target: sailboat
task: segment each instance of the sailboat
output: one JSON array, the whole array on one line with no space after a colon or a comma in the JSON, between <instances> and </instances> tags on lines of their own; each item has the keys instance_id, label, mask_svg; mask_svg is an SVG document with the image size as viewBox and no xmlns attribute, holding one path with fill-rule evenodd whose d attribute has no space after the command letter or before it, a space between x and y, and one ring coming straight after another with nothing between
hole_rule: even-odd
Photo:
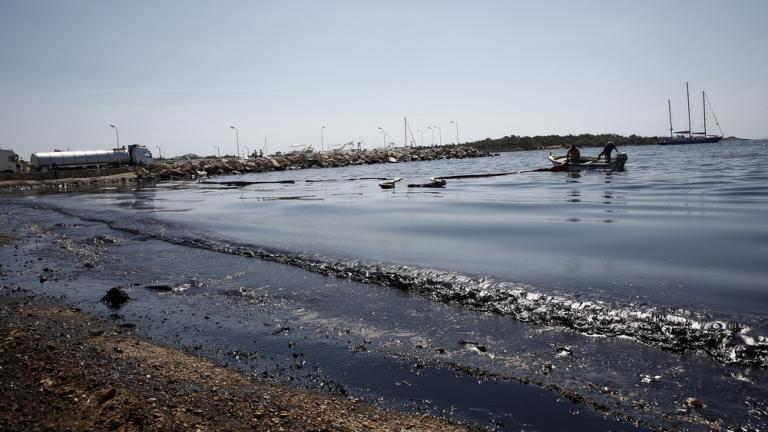
<instances>
[{"instance_id":1,"label":"sailboat","mask_svg":"<svg viewBox=\"0 0 768 432\"><path fill-rule=\"evenodd\" d=\"M717 126L720 131L720 135L709 135L707 132L707 116L706 118L708 100L704 91L702 91L702 100L703 112L704 128L703 132L692 132L691 123L690 101L689 86L686 81L686 89L688 112L688 130L680 131L674 131L672 126L671 103L668 98L668 104L670 127L670 138L657 144L662 145L695 144L708 143L716 143L722 140L722 131L713 110L712 111Z\"/></svg>"}]
</instances>

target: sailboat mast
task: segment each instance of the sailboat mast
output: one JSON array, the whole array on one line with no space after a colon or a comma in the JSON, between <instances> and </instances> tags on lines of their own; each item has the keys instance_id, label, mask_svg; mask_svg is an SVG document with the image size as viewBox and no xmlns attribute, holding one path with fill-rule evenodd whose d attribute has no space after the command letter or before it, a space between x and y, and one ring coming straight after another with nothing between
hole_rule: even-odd
<instances>
[{"instance_id":1,"label":"sailboat mast","mask_svg":"<svg viewBox=\"0 0 768 432\"><path fill-rule=\"evenodd\" d=\"M689 85L687 81L686 83L687 104L688 114L688 125L689 125L688 129L689 135L689 139L692 139L691 119L690 108L690 104Z\"/></svg>"},{"instance_id":2,"label":"sailboat mast","mask_svg":"<svg viewBox=\"0 0 768 432\"><path fill-rule=\"evenodd\" d=\"M404 117L404 147L408 147L407 132L407 119L408 118Z\"/></svg>"},{"instance_id":3,"label":"sailboat mast","mask_svg":"<svg viewBox=\"0 0 768 432\"><path fill-rule=\"evenodd\" d=\"M704 130L704 137L706 140L707 134L706 115L706 102L705 93L706 92L702 91L702 102L703 110Z\"/></svg>"},{"instance_id":4,"label":"sailboat mast","mask_svg":"<svg viewBox=\"0 0 768 432\"><path fill-rule=\"evenodd\" d=\"M668 100L668 110L669 114L670 130L670 136L673 140L674 137L673 132L672 118L671 111L671 103L669 99Z\"/></svg>"}]
</instances>

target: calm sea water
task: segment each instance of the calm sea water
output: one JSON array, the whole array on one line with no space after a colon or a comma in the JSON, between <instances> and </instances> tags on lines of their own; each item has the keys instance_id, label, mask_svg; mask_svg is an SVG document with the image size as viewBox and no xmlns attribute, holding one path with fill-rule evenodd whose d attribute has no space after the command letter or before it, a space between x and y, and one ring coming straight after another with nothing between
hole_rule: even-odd
<instances>
[{"instance_id":1,"label":"calm sea water","mask_svg":"<svg viewBox=\"0 0 768 432\"><path fill-rule=\"evenodd\" d=\"M33 196L19 200L32 205L28 217L91 246L99 235L121 235L98 273L82 273L82 262L71 270L78 283L42 286L45 293L59 292L89 308L116 279L135 288L121 315L138 323L142 332L171 345L209 347L213 357L223 352L253 352L275 360L282 371L295 360L294 341L301 340L301 357L357 395L392 401L392 406L413 409L412 400L427 400L433 412L454 412L458 418L483 423L502 419L509 430L562 430L582 408L561 404L559 399L510 385L518 379L565 390L612 412L657 428L705 430L715 423L725 428L768 427L768 338L768 268L768 141L736 141L711 145L622 147L629 157L625 172L522 172L548 166L547 151L505 153L498 157L279 172L212 178L209 183L173 182L135 188ZM407 188L437 175L521 171L504 177L450 180L444 189ZM612 429L587 407L574 430ZM457 368L506 378L491 385L442 371ZM362 177L403 177L394 190L381 190L377 180L351 180ZM221 183L229 180L259 182L293 180L293 184L253 184L235 188ZM238 358L235 366L260 371L271 366ZM706 407L694 413L683 402L688 396L703 400ZM167 295L140 288L160 283L174 287ZM425 371L395 359L441 365ZM624 422L616 429L633 429Z\"/></svg>"}]
</instances>

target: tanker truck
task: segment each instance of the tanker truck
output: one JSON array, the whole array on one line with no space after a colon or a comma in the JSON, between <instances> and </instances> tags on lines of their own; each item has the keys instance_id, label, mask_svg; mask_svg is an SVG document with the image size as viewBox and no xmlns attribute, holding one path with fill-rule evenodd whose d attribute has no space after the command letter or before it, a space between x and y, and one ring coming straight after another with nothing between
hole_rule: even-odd
<instances>
[{"instance_id":1,"label":"tanker truck","mask_svg":"<svg viewBox=\"0 0 768 432\"><path fill-rule=\"evenodd\" d=\"M106 166L145 166L153 163L153 158L150 150L144 146L133 144L126 147L116 148L109 150L58 151L33 153L30 158L31 169L38 171L51 171L60 169L91 168Z\"/></svg>"}]
</instances>

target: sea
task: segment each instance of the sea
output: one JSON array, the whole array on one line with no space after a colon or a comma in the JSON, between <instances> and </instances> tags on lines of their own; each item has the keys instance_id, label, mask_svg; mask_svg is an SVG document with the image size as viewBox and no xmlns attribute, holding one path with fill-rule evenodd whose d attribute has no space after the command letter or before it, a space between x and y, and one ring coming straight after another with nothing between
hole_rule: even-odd
<instances>
[{"instance_id":1,"label":"sea","mask_svg":"<svg viewBox=\"0 0 768 432\"><path fill-rule=\"evenodd\" d=\"M136 324L140 333L161 343L189 350L259 377L358 399L393 409L436 415L497 430L766 430L768 418L768 140L741 140L699 145L622 147L628 158L625 171L590 170L567 172L535 171L550 166L547 150L509 152L485 158L412 162L247 174L134 186L105 187L3 197L3 206L27 222L48 229L58 237L100 248L96 255L56 256L62 277L38 287L103 316L115 315L97 300L107 287L124 286L132 297L118 317ZM507 173L501 176L449 179L443 188L419 187L437 176ZM380 181L401 177L393 189L381 189ZM30 247L29 253L52 258L51 252ZM88 259L93 270L84 271L78 260Z\"/></svg>"}]
</instances>

